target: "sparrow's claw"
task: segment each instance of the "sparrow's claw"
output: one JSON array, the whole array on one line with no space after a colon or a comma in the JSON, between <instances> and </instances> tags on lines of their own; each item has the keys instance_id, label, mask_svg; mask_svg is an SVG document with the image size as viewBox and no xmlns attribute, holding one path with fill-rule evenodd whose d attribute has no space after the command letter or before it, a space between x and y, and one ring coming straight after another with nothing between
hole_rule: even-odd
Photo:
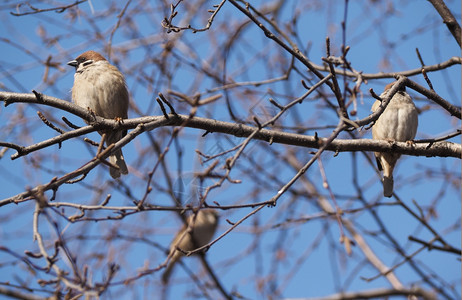
<instances>
[{"instance_id":1,"label":"sparrow's claw","mask_svg":"<svg viewBox=\"0 0 462 300\"><path fill-rule=\"evenodd\" d=\"M387 142L391 144L395 142L395 140L390 138L388 138L384 140L388 141Z\"/></svg>"}]
</instances>

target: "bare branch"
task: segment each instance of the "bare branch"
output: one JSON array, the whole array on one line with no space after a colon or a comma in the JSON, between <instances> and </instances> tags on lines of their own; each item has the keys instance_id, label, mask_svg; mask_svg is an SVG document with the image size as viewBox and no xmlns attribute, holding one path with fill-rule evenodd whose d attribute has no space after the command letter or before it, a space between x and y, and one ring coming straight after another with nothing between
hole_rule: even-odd
<instances>
[{"instance_id":1,"label":"bare branch","mask_svg":"<svg viewBox=\"0 0 462 300\"><path fill-rule=\"evenodd\" d=\"M40 9L35 7L30 4L27 4L32 11L23 13L19 13L10 12L11 15L16 16L21 16L45 12L54 11L57 13L62 13L66 10L75 6L77 6L82 3L86 2L88 0L79 0L74 3L69 5L44 9ZM19 9L22 4L17 5L17 11L19 11Z\"/></svg>"},{"instance_id":2,"label":"bare branch","mask_svg":"<svg viewBox=\"0 0 462 300\"><path fill-rule=\"evenodd\" d=\"M440 15L446 25L458 44L460 48L461 46L461 29L460 25L455 18L451 12L445 4L443 0L429 0L429 1L434 7Z\"/></svg>"}]
</instances>

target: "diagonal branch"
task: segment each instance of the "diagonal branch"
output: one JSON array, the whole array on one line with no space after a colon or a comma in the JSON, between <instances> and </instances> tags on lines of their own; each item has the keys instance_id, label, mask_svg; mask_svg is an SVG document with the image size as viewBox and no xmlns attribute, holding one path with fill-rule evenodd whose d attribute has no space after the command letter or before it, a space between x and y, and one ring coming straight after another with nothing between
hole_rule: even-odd
<instances>
[{"instance_id":1,"label":"diagonal branch","mask_svg":"<svg viewBox=\"0 0 462 300\"><path fill-rule=\"evenodd\" d=\"M461 46L461 28L459 24L451 12L445 4L443 0L428 0L434 7L440 15L451 33L454 37L456 41L459 45L460 48Z\"/></svg>"}]
</instances>

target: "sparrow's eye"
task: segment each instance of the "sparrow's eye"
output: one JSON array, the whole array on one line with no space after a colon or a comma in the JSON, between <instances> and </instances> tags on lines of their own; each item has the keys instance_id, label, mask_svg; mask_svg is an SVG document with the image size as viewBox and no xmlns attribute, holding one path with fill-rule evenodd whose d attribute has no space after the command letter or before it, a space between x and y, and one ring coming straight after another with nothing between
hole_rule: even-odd
<instances>
[{"instance_id":1,"label":"sparrow's eye","mask_svg":"<svg viewBox=\"0 0 462 300\"><path fill-rule=\"evenodd\" d=\"M86 66L93 63L93 60L87 60L83 62L83 66Z\"/></svg>"}]
</instances>

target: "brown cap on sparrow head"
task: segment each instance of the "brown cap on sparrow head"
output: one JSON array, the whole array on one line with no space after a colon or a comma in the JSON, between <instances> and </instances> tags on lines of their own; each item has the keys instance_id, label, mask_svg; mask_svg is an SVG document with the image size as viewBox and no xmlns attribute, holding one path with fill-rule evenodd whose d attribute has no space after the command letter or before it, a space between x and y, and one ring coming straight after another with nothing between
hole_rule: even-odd
<instances>
[{"instance_id":1,"label":"brown cap on sparrow head","mask_svg":"<svg viewBox=\"0 0 462 300\"><path fill-rule=\"evenodd\" d=\"M192 251L205 245L211 241L218 225L218 215L216 211L211 209L200 209L196 216L193 215L189 216L187 220L188 226L191 226L191 232L187 231L188 227L185 225L178 231L170 246L170 252L171 258L162 276L162 281L165 285L168 281L174 266L184 254L180 251L176 249L180 248L183 251Z\"/></svg>"},{"instance_id":2,"label":"brown cap on sparrow head","mask_svg":"<svg viewBox=\"0 0 462 300\"><path fill-rule=\"evenodd\" d=\"M129 98L128 92L123 74L114 66L109 63L102 55L94 51L86 51L75 59L66 64L75 67L74 84L72 88L72 99L74 103L84 108L88 108L95 114L104 118L113 119L126 119L127 117ZM120 174L128 174L128 170L121 149L118 149L109 156L109 161L118 168L110 167L110 175L114 178L120 177ZM117 142L127 134L126 130L120 131L109 130L99 132L101 135L106 134L105 142L107 146Z\"/></svg>"},{"instance_id":3,"label":"brown cap on sparrow head","mask_svg":"<svg viewBox=\"0 0 462 300\"><path fill-rule=\"evenodd\" d=\"M409 94L407 94L404 87L395 93L384 111L376 121L372 129L372 133L373 139L378 140L396 141L403 142L410 141L414 139L416 135L418 124L418 112ZM379 170L383 171L383 190L385 197L391 197L393 192L393 170L401 154L393 153L385 153L375 152L375 154ZM395 82L387 85L380 97L384 99ZM372 107L374 113L381 105L381 101L376 100Z\"/></svg>"}]
</instances>

